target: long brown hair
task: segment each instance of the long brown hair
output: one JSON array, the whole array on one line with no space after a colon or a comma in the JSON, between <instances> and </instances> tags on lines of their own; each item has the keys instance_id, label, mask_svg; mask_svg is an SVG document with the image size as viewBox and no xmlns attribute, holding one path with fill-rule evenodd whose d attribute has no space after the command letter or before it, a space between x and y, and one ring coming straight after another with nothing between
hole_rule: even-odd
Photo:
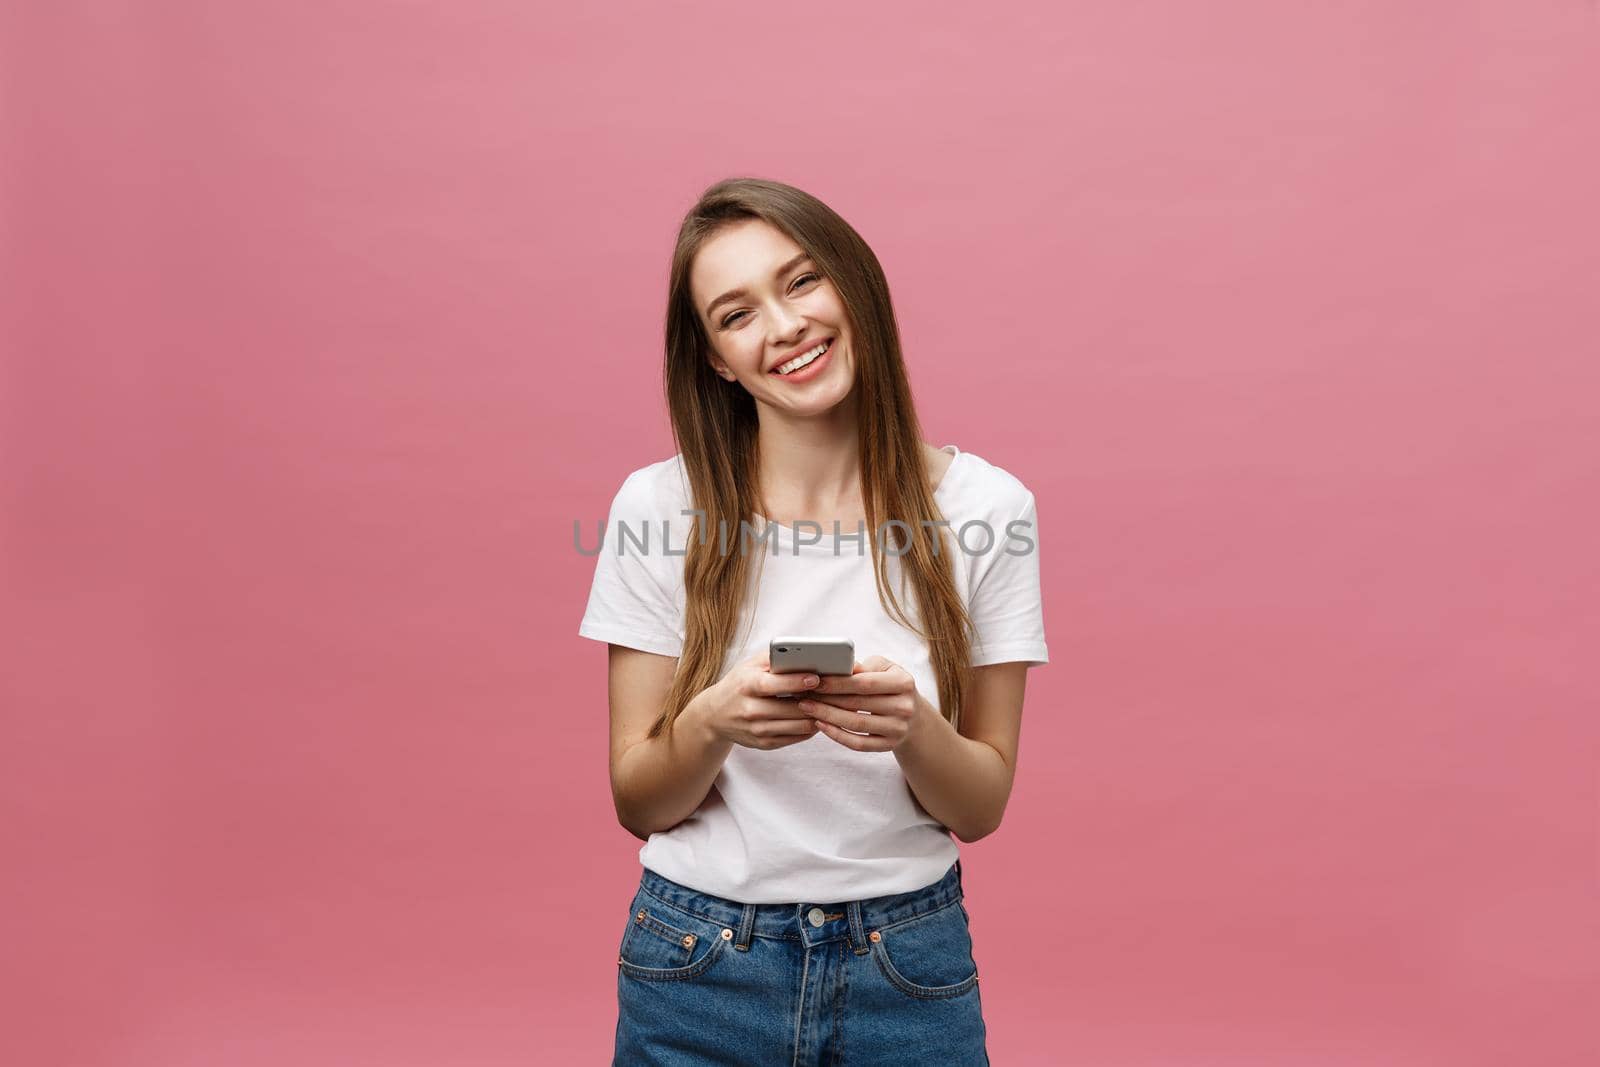
<instances>
[{"instance_id":1,"label":"long brown hair","mask_svg":"<svg viewBox=\"0 0 1600 1067\"><path fill-rule=\"evenodd\" d=\"M689 291L690 268L701 247L722 229L752 219L761 219L785 233L811 256L821 275L835 286L850 322L857 373L860 473L867 532L880 600L888 613L928 642L942 716L957 725L970 683L971 622L953 578L954 547L947 540L936 550L932 536L945 536L944 519L935 501L886 278L872 249L844 219L817 198L784 183L752 178L732 178L711 185L684 217L672 258L667 305L664 378L673 434L686 470L701 536L689 538L684 560L685 636L674 681L650 737L667 730L692 697L719 680L746 597L752 596L747 551L722 551L720 530L729 530L742 541L742 523L753 521L760 501L756 402L741 385L718 376L708 358L712 348ZM902 520L884 531L914 591L922 627L907 616L889 581L877 534L881 516Z\"/></svg>"}]
</instances>

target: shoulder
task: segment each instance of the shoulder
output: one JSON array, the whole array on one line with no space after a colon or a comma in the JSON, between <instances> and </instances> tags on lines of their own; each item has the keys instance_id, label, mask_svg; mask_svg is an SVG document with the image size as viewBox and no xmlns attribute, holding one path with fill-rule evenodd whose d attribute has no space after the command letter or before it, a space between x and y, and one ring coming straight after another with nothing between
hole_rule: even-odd
<instances>
[{"instance_id":1,"label":"shoulder","mask_svg":"<svg viewBox=\"0 0 1600 1067\"><path fill-rule=\"evenodd\" d=\"M943 484L943 479L957 456L923 441L922 445L924 462L930 483L936 487Z\"/></svg>"},{"instance_id":2,"label":"shoulder","mask_svg":"<svg viewBox=\"0 0 1600 1067\"><path fill-rule=\"evenodd\" d=\"M1034 494L1022 480L1010 471L974 453L964 451L958 455L947 477L952 475L949 510L961 516L1003 521L1032 514L1035 508Z\"/></svg>"},{"instance_id":3,"label":"shoulder","mask_svg":"<svg viewBox=\"0 0 1600 1067\"><path fill-rule=\"evenodd\" d=\"M642 466L628 473L614 495L612 503L613 511L626 515L671 518L677 517L680 511L688 506L689 494L681 454Z\"/></svg>"}]
</instances>

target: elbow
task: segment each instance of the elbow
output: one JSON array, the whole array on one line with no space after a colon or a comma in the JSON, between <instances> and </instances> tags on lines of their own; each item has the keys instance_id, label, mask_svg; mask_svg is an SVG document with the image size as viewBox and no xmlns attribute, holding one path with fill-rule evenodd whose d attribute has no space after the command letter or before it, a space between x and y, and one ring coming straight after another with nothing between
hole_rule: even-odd
<instances>
[{"instance_id":1,"label":"elbow","mask_svg":"<svg viewBox=\"0 0 1600 1067\"><path fill-rule=\"evenodd\" d=\"M642 825L639 821L635 819L620 805L616 805L616 814L618 824L633 836L643 841L647 841L649 836L649 830Z\"/></svg>"},{"instance_id":2,"label":"elbow","mask_svg":"<svg viewBox=\"0 0 1600 1067\"><path fill-rule=\"evenodd\" d=\"M648 841L649 837L658 828L651 825L648 819L642 818L640 813L633 811L618 798L614 803L615 810L618 824L636 838L642 841Z\"/></svg>"},{"instance_id":3,"label":"elbow","mask_svg":"<svg viewBox=\"0 0 1600 1067\"><path fill-rule=\"evenodd\" d=\"M964 830L953 830L955 837L964 844L971 844L988 836L998 827L981 827Z\"/></svg>"},{"instance_id":4,"label":"elbow","mask_svg":"<svg viewBox=\"0 0 1600 1067\"><path fill-rule=\"evenodd\" d=\"M623 795L618 793L614 795L614 807L618 824L636 838L642 841L647 841L653 833L662 832L672 828L679 820L665 822L656 814L629 803Z\"/></svg>"},{"instance_id":5,"label":"elbow","mask_svg":"<svg viewBox=\"0 0 1600 1067\"><path fill-rule=\"evenodd\" d=\"M985 838L996 831L1000 825L1001 819L997 818L990 821L976 822L959 828L951 828L957 839L963 843L969 844Z\"/></svg>"},{"instance_id":6,"label":"elbow","mask_svg":"<svg viewBox=\"0 0 1600 1067\"><path fill-rule=\"evenodd\" d=\"M625 794L614 780L613 785L613 806L618 824L633 836L643 841L647 841L653 829L628 800Z\"/></svg>"}]
</instances>

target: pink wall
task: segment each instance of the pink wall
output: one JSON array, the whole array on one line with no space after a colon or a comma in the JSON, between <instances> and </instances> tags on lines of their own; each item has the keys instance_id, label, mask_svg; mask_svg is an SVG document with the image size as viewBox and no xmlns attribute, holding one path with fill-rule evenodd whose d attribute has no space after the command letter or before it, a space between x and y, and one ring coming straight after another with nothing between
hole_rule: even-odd
<instances>
[{"instance_id":1,"label":"pink wall","mask_svg":"<svg viewBox=\"0 0 1600 1067\"><path fill-rule=\"evenodd\" d=\"M892 281L927 434L1012 469L1039 495L1051 664L1031 676L1020 777L1004 829L966 852L968 887L996 1064L1588 1066L1600 1044L1581 1012L1600 993L1596 841L1597 235L1600 16L1593 1L984 5L931 21L927 4L670 6L192 2L7 4L0 18L0 493L5 618L0 793L0 1061L32 1067L402 1067L604 1062L614 1020L615 949L637 873L636 842L613 823L605 776L605 649L575 636L593 565L571 550L571 520L598 518L627 471L670 454L658 369L666 258L677 218L704 184L740 172L791 180L833 203L875 246Z\"/></svg>"}]
</instances>

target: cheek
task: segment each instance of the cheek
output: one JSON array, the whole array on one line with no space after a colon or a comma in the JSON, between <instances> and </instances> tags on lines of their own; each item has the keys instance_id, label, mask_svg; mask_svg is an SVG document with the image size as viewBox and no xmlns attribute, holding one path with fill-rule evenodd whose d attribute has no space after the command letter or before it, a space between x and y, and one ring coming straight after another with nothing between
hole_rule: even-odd
<instances>
[{"instance_id":1,"label":"cheek","mask_svg":"<svg viewBox=\"0 0 1600 1067\"><path fill-rule=\"evenodd\" d=\"M763 347L759 340L750 344L740 344L733 358L734 365L740 368L742 373L746 373L753 377L759 377L763 375Z\"/></svg>"},{"instance_id":2,"label":"cheek","mask_svg":"<svg viewBox=\"0 0 1600 1067\"><path fill-rule=\"evenodd\" d=\"M830 284L823 292L818 294L819 298L823 304L830 320L840 325L841 329L848 329L848 323L844 305L837 291Z\"/></svg>"},{"instance_id":3,"label":"cheek","mask_svg":"<svg viewBox=\"0 0 1600 1067\"><path fill-rule=\"evenodd\" d=\"M758 346L753 346L741 340L724 340L715 349L718 356L731 370L741 377L761 374L761 358Z\"/></svg>"}]
</instances>

